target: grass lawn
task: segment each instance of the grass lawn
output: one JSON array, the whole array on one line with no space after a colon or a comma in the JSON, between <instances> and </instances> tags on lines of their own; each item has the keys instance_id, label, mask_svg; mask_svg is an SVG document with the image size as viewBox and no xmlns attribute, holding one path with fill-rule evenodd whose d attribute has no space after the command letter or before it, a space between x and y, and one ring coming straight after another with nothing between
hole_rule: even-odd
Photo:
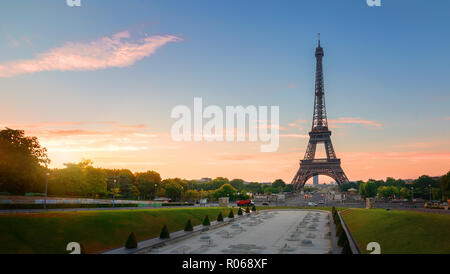
<instances>
[{"instance_id":1,"label":"grass lawn","mask_svg":"<svg viewBox=\"0 0 450 274\"><path fill-rule=\"evenodd\" d=\"M230 209L209 207L207 208L172 208L128 210L94 211L62 212L49 212L21 214L6 214L0 215L0 253L70 253L64 249L69 242L80 242L85 246L87 253L96 253L100 251L123 246L130 233L135 232L138 241L160 236L162 225L166 223L170 232L182 230L189 218L194 226L202 223L204 216L208 215L211 221L216 219L220 211L227 218Z\"/></svg>"},{"instance_id":2,"label":"grass lawn","mask_svg":"<svg viewBox=\"0 0 450 274\"><path fill-rule=\"evenodd\" d=\"M410 211L377 209L365 210L367 209L352 209L342 213L345 221L363 253L368 253L365 248L369 242L379 242L382 254L450 254L450 215L446 214L428 213Z\"/></svg>"}]
</instances>

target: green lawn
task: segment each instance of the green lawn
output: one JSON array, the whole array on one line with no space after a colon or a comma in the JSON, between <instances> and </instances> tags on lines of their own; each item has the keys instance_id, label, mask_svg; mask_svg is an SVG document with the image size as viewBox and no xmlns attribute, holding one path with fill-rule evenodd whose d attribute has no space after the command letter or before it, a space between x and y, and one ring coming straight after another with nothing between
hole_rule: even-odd
<instances>
[{"instance_id":1,"label":"green lawn","mask_svg":"<svg viewBox=\"0 0 450 274\"><path fill-rule=\"evenodd\" d=\"M382 254L450 254L450 215L446 214L428 213L410 211L377 209L365 210L367 209L352 209L342 213L345 221L363 253L367 253L366 247L369 242L379 242Z\"/></svg>"},{"instance_id":2,"label":"green lawn","mask_svg":"<svg viewBox=\"0 0 450 274\"><path fill-rule=\"evenodd\" d=\"M88 253L94 253L104 250L123 246L129 234L133 231L139 241L159 236L163 224L167 224L170 232L184 229L187 220L191 219L193 225L200 225L205 215L209 216L210 220L215 220L220 211L227 217L230 209L224 208L164 208L160 209L125 210L103 211L54 212L22 214L6 214L0 215L0 253L68 253L65 249L68 242L82 242Z\"/></svg>"}]
</instances>

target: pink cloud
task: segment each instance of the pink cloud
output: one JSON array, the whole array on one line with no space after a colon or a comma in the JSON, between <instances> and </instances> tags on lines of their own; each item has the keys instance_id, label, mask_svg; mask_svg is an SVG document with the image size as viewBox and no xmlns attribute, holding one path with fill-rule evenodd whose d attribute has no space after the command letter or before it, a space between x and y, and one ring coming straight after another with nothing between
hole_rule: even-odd
<instances>
[{"instance_id":1,"label":"pink cloud","mask_svg":"<svg viewBox=\"0 0 450 274\"><path fill-rule=\"evenodd\" d=\"M338 125L343 124L359 124L363 125L378 128L380 128L384 125L380 123L375 121L370 120L366 120L359 118L353 118L349 117L347 118L339 118L334 120L332 119L328 120L330 127L339 128L340 126Z\"/></svg>"},{"instance_id":2,"label":"pink cloud","mask_svg":"<svg viewBox=\"0 0 450 274\"><path fill-rule=\"evenodd\" d=\"M46 71L87 71L104 69L114 67L125 67L133 65L135 62L151 55L159 48L170 42L175 42L182 41L182 39L172 35L158 36L151 36L132 40L129 32L125 31L114 34L110 37L103 37L88 43L77 43L69 42L61 47L54 48L44 53L39 54L33 59L14 61L0 64L0 77L12 77L18 75Z\"/></svg>"},{"instance_id":3,"label":"pink cloud","mask_svg":"<svg viewBox=\"0 0 450 274\"><path fill-rule=\"evenodd\" d=\"M307 134L279 134L280 138L299 138L304 139L309 138L309 135Z\"/></svg>"}]
</instances>

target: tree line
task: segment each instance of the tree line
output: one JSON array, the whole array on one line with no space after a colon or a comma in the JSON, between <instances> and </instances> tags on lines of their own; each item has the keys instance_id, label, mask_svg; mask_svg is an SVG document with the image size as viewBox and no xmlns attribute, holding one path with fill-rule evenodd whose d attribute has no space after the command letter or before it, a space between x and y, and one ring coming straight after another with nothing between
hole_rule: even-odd
<instances>
[{"instance_id":1,"label":"tree line","mask_svg":"<svg viewBox=\"0 0 450 274\"><path fill-rule=\"evenodd\" d=\"M121 199L134 199L149 200L158 197L166 197L176 201L198 201L203 198L215 201L220 197L228 197L232 200L249 198L249 193L277 193L285 191L292 191L291 185L286 185L280 178L270 185L264 185L256 182L246 183L240 179L229 180L223 176L205 183L177 178L171 178L162 180L160 174L155 171L138 172L134 173L127 169L109 169L93 167L93 161L85 160L78 163L65 163L64 168L48 169L49 160L46 148L41 147L36 137L27 137L23 130L15 130L7 128L0 132L0 192L4 194L22 195L26 193L44 193L46 181L48 178L48 195L66 197L107 198L114 196Z\"/></svg>"},{"instance_id":2,"label":"tree line","mask_svg":"<svg viewBox=\"0 0 450 274\"><path fill-rule=\"evenodd\" d=\"M445 201L450 198L450 170L446 175L442 176L437 180L427 175L423 175L408 184L406 181L389 177L385 180L379 180L369 179L367 182L361 181L346 183L340 186L341 191L348 191L348 189L353 188L357 189L362 198L377 197L386 199L395 198L407 199L416 198L421 198L427 200L431 197L432 200L443 200Z\"/></svg>"}]
</instances>

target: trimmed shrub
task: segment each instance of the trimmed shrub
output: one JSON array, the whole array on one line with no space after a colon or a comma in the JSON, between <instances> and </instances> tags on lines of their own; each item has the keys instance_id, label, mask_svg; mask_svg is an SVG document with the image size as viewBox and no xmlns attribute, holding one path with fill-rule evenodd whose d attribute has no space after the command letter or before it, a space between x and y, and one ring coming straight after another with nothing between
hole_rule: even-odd
<instances>
[{"instance_id":1,"label":"trimmed shrub","mask_svg":"<svg viewBox=\"0 0 450 274\"><path fill-rule=\"evenodd\" d=\"M245 211L246 213L250 213L250 210L248 206L247 206Z\"/></svg>"},{"instance_id":2,"label":"trimmed shrub","mask_svg":"<svg viewBox=\"0 0 450 274\"><path fill-rule=\"evenodd\" d=\"M86 251L85 247L83 243L79 243L80 245L80 254L87 254Z\"/></svg>"},{"instance_id":3,"label":"trimmed shrub","mask_svg":"<svg viewBox=\"0 0 450 274\"><path fill-rule=\"evenodd\" d=\"M234 218L234 214L232 209L231 209L229 214L228 217L229 218Z\"/></svg>"},{"instance_id":4,"label":"trimmed shrub","mask_svg":"<svg viewBox=\"0 0 450 274\"><path fill-rule=\"evenodd\" d=\"M338 245L343 247L346 242L348 243L348 239L346 234L343 230L340 234L338 241Z\"/></svg>"},{"instance_id":5,"label":"trimmed shrub","mask_svg":"<svg viewBox=\"0 0 450 274\"><path fill-rule=\"evenodd\" d=\"M341 254L353 254L352 252L348 241L347 240L344 244Z\"/></svg>"},{"instance_id":6,"label":"trimmed shrub","mask_svg":"<svg viewBox=\"0 0 450 274\"><path fill-rule=\"evenodd\" d=\"M203 221L203 226L210 226L211 225L208 215L206 215Z\"/></svg>"},{"instance_id":7,"label":"trimmed shrub","mask_svg":"<svg viewBox=\"0 0 450 274\"><path fill-rule=\"evenodd\" d=\"M190 219L189 218L185 226L184 231L193 231L193 226Z\"/></svg>"},{"instance_id":8,"label":"trimmed shrub","mask_svg":"<svg viewBox=\"0 0 450 274\"><path fill-rule=\"evenodd\" d=\"M134 232L131 232L125 244L125 248L128 249L138 248L137 247L138 245L136 237Z\"/></svg>"},{"instance_id":9,"label":"trimmed shrub","mask_svg":"<svg viewBox=\"0 0 450 274\"><path fill-rule=\"evenodd\" d=\"M219 222L223 222L224 221L223 217L222 212L220 212L217 218L218 223Z\"/></svg>"},{"instance_id":10,"label":"trimmed shrub","mask_svg":"<svg viewBox=\"0 0 450 274\"><path fill-rule=\"evenodd\" d=\"M340 223L336 225L336 236L340 236L343 232L345 235L345 231L344 233L343 230L341 223Z\"/></svg>"},{"instance_id":11,"label":"trimmed shrub","mask_svg":"<svg viewBox=\"0 0 450 274\"><path fill-rule=\"evenodd\" d=\"M170 238L170 234L168 230L167 225L164 225L161 231L160 236L161 239L165 239Z\"/></svg>"},{"instance_id":12,"label":"trimmed shrub","mask_svg":"<svg viewBox=\"0 0 450 274\"><path fill-rule=\"evenodd\" d=\"M243 215L242 209L240 207L237 214L239 215Z\"/></svg>"},{"instance_id":13,"label":"trimmed shrub","mask_svg":"<svg viewBox=\"0 0 450 274\"><path fill-rule=\"evenodd\" d=\"M256 211L256 207L257 206L253 205L252 210L254 213Z\"/></svg>"}]
</instances>

